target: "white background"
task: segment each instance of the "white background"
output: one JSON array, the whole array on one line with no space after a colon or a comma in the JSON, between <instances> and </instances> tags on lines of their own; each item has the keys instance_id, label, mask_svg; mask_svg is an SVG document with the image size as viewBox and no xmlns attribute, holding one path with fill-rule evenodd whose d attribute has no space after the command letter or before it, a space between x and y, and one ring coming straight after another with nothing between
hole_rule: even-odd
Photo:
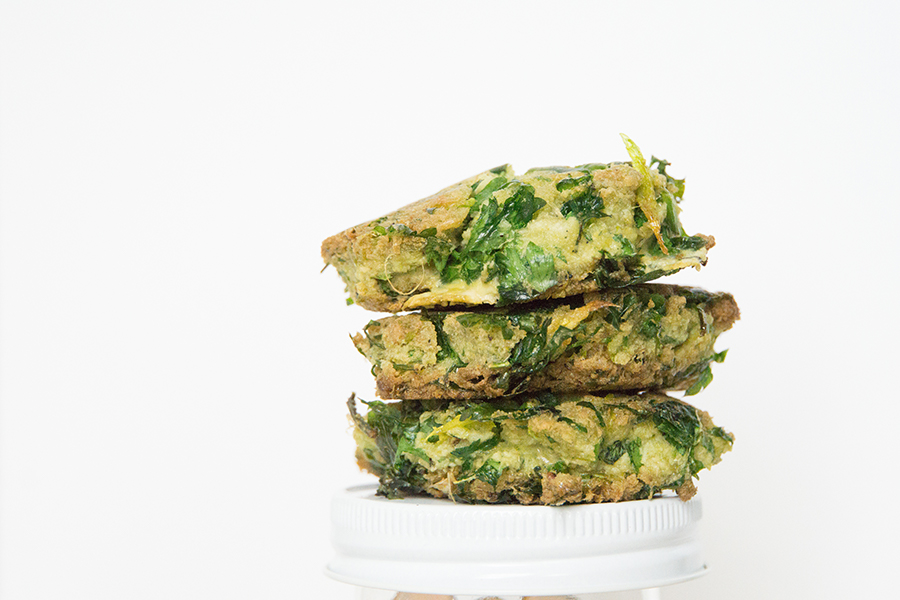
<instances>
[{"instance_id":1,"label":"white background","mask_svg":"<svg viewBox=\"0 0 900 600\"><path fill-rule=\"evenodd\" d=\"M735 451L700 479L709 576L665 590L665 598L875 598L894 577L897 565L898 334L897 281L900 154L898 12L897 2L585 3L563 2L157 2L4 2L0 8L0 510L0 596L5 600L61 598L349 598L352 590L321 575L329 554L327 504L333 491L358 481L343 403L351 392L373 397L369 368L347 339L374 315L344 303L343 287L333 269L320 274L322 239L499 163L527 167L628 159L617 133L626 132L649 154L672 161L671 174L688 178L683 220L688 232L716 235L708 267L669 279L735 293L744 317L718 344L731 353L697 403L737 436Z\"/></svg>"}]
</instances>

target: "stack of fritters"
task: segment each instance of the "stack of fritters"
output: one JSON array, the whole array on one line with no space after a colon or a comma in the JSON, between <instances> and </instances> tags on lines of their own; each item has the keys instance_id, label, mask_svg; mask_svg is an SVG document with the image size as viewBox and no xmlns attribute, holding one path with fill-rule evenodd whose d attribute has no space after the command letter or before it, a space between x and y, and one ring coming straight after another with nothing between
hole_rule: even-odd
<instances>
[{"instance_id":1,"label":"stack of fritters","mask_svg":"<svg viewBox=\"0 0 900 600\"><path fill-rule=\"evenodd\" d=\"M380 493L392 497L423 493L457 500L554 504L647 498L664 489L675 489L685 500L694 494L693 478L731 448L733 436L712 423L708 414L662 392L667 390L697 393L713 379L710 364L725 358L713 348L716 338L740 317L730 294L645 282L690 266L700 268L714 242L710 236L687 236L678 217L685 183L666 174L667 162L653 158L648 166L635 145L624 136L631 162L534 169L516 177L508 166L491 169L379 219L355 227L326 240L321 250L326 263L336 266L354 302L372 311L418 311L372 321L352 341L370 361L381 401L369 401L364 416L350 400L359 466L380 476Z\"/></svg>"}]
</instances>

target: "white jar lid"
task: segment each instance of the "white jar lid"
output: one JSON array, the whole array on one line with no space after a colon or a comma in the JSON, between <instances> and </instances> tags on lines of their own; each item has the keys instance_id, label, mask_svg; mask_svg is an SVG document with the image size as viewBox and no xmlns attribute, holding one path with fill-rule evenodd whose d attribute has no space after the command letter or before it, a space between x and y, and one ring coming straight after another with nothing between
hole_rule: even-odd
<instances>
[{"instance_id":1,"label":"white jar lid","mask_svg":"<svg viewBox=\"0 0 900 600\"><path fill-rule=\"evenodd\" d=\"M677 583L703 575L705 568L697 535L702 506L697 496L686 503L674 496L618 503L547 506L464 504L429 498L390 500L375 495L376 485L354 486L337 494L331 503L332 539L336 554L327 566L325 573L336 580L365 587L420 593L478 595L557 595L642 589Z\"/></svg>"}]
</instances>

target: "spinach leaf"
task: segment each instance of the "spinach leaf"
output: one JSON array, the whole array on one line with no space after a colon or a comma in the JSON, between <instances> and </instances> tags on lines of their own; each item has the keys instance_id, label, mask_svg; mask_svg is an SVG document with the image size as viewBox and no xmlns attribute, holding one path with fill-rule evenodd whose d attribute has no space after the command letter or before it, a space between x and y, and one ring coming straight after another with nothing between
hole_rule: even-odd
<instances>
[{"instance_id":1,"label":"spinach leaf","mask_svg":"<svg viewBox=\"0 0 900 600\"><path fill-rule=\"evenodd\" d=\"M592 176L589 174L577 178L569 177L563 179L556 184L556 189L559 191L563 191L587 184L589 185L592 180Z\"/></svg>"},{"instance_id":2,"label":"spinach leaf","mask_svg":"<svg viewBox=\"0 0 900 600\"><path fill-rule=\"evenodd\" d=\"M505 304L526 301L542 293L557 283L557 274L554 257L532 242L529 243L522 254L512 245L508 246L495 256L495 268L490 275L499 275L499 284L500 304Z\"/></svg>"},{"instance_id":3,"label":"spinach leaf","mask_svg":"<svg viewBox=\"0 0 900 600\"><path fill-rule=\"evenodd\" d=\"M643 320L638 331L642 336L654 339L658 337L661 321L666 312L665 305L665 299L662 295L654 293L650 295L644 300L645 308L643 316ZM653 307L650 306L652 301Z\"/></svg>"},{"instance_id":4,"label":"spinach leaf","mask_svg":"<svg viewBox=\"0 0 900 600\"><path fill-rule=\"evenodd\" d=\"M621 440L617 440L603 447L599 444L595 448L598 460L611 465L617 462L626 451L625 443Z\"/></svg>"},{"instance_id":5,"label":"spinach leaf","mask_svg":"<svg viewBox=\"0 0 900 600\"><path fill-rule=\"evenodd\" d=\"M642 465L642 443L640 438L636 438L629 440L626 444L626 450L635 473L637 473Z\"/></svg>"},{"instance_id":6,"label":"spinach leaf","mask_svg":"<svg viewBox=\"0 0 900 600\"><path fill-rule=\"evenodd\" d=\"M651 155L650 166L651 170L655 165L658 171L658 172L666 177L668 183L673 184L676 189L674 195L677 199L681 199L683 197L685 186L685 179L675 179L666 172L666 167L672 164L665 160Z\"/></svg>"},{"instance_id":7,"label":"spinach leaf","mask_svg":"<svg viewBox=\"0 0 900 600\"><path fill-rule=\"evenodd\" d=\"M696 411L685 404L674 400L667 400L653 404L652 420L663 436L676 450L680 454L685 454L693 447L700 424Z\"/></svg>"},{"instance_id":8,"label":"spinach leaf","mask_svg":"<svg viewBox=\"0 0 900 600\"><path fill-rule=\"evenodd\" d=\"M495 447L500 443L501 439L499 426L495 425L494 436L482 440L478 440L462 447L458 447L451 451L451 455L463 459L461 470L466 473L471 470L472 463L475 457L475 453L481 452L485 452Z\"/></svg>"},{"instance_id":9,"label":"spinach leaf","mask_svg":"<svg viewBox=\"0 0 900 600\"><path fill-rule=\"evenodd\" d=\"M574 428L582 433L587 433L587 428L570 418L562 416L558 416L558 420L567 424Z\"/></svg>"},{"instance_id":10,"label":"spinach leaf","mask_svg":"<svg viewBox=\"0 0 900 600\"><path fill-rule=\"evenodd\" d=\"M576 241L576 245L579 241L584 233L584 228L596 219L609 216L603 212L604 205L602 197L588 186L587 189L575 195L560 206L560 212L567 218L571 216L575 218L579 221L579 232ZM590 176L576 180L567 179L560 182L557 187L567 181L579 182L585 179L590 183ZM584 236L590 241L590 236Z\"/></svg>"},{"instance_id":11,"label":"spinach leaf","mask_svg":"<svg viewBox=\"0 0 900 600\"><path fill-rule=\"evenodd\" d=\"M711 435L718 437L730 443L734 443L734 438L732 434L729 433L720 427L716 426L718 427L713 427L710 431Z\"/></svg>"},{"instance_id":12,"label":"spinach leaf","mask_svg":"<svg viewBox=\"0 0 900 600\"><path fill-rule=\"evenodd\" d=\"M628 239L623 236L619 234L614 234L614 239L619 242L622 248L622 255L627 256L632 256L636 254L633 244Z\"/></svg>"},{"instance_id":13,"label":"spinach leaf","mask_svg":"<svg viewBox=\"0 0 900 600\"><path fill-rule=\"evenodd\" d=\"M378 472L380 484L378 493L392 498L420 492L424 489L424 478L419 467L407 457L408 453L427 461L427 456L419 449L415 448L414 441L419 426L416 414L418 403L414 401L409 403L387 404L378 401L364 402L370 411L364 418L357 413L355 405L355 397L351 397L348 403L352 419L365 434L372 437L384 462L375 461L371 464Z\"/></svg>"},{"instance_id":14,"label":"spinach leaf","mask_svg":"<svg viewBox=\"0 0 900 600\"><path fill-rule=\"evenodd\" d=\"M392 287L390 283L387 279L376 276L376 280L378 283L379 287L384 294L390 297L395 298L399 296L399 293Z\"/></svg>"},{"instance_id":15,"label":"spinach leaf","mask_svg":"<svg viewBox=\"0 0 900 600\"><path fill-rule=\"evenodd\" d=\"M698 393L704 389L712 382L713 378L711 367L707 364L705 368L701 373L699 379L685 391L685 396L691 396Z\"/></svg>"},{"instance_id":16,"label":"spinach leaf","mask_svg":"<svg viewBox=\"0 0 900 600\"><path fill-rule=\"evenodd\" d=\"M599 163L587 163L589 164L580 165L574 168L577 170L582 170L592 172L596 170L602 170L608 168L609 164Z\"/></svg>"},{"instance_id":17,"label":"spinach leaf","mask_svg":"<svg viewBox=\"0 0 900 600\"><path fill-rule=\"evenodd\" d=\"M547 470L553 473L567 473L569 469L567 463L563 460L559 460L551 465Z\"/></svg>"},{"instance_id":18,"label":"spinach leaf","mask_svg":"<svg viewBox=\"0 0 900 600\"><path fill-rule=\"evenodd\" d=\"M546 204L545 200L535 197L532 186L515 181L507 183L505 178L499 177L490 182L484 189L475 196L475 204L470 212L479 214L469 231L469 237L464 246L458 250L451 253L442 272L442 280L446 282L463 279L469 284L481 275L485 266L497 251L507 243L513 230L520 229L529 223L536 212ZM519 186L501 207L492 193L511 185Z\"/></svg>"},{"instance_id":19,"label":"spinach leaf","mask_svg":"<svg viewBox=\"0 0 900 600\"><path fill-rule=\"evenodd\" d=\"M512 349L509 359L510 366L498 380L498 385L513 391L525 382L531 374L545 368L550 362L559 358L570 345L574 337L584 331L584 325L580 324L574 329L559 327L553 335L548 337L548 331L551 320L549 316L538 314L523 314L514 316L517 326L525 330L526 334Z\"/></svg>"},{"instance_id":20,"label":"spinach leaf","mask_svg":"<svg viewBox=\"0 0 900 600\"><path fill-rule=\"evenodd\" d=\"M476 470L474 474L476 478L494 487L496 487L498 481L502 473L502 470L499 462L489 459Z\"/></svg>"},{"instance_id":21,"label":"spinach leaf","mask_svg":"<svg viewBox=\"0 0 900 600\"><path fill-rule=\"evenodd\" d=\"M452 359L452 363L448 372L467 365L460 357L450 344L449 339L444 330L443 323L446 317L446 313L426 311L422 311L421 316L431 322L434 327L436 334L436 341L439 347L436 357L436 362L441 362L447 359Z\"/></svg>"},{"instance_id":22,"label":"spinach leaf","mask_svg":"<svg viewBox=\"0 0 900 600\"><path fill-rule=\"evenodd\" d=\"M579 401L576 405L592 409L597 417L600 427L605 427L605 422L599 408L598 408L592 403L588 401Z\"/></svg>"}]
</instances>

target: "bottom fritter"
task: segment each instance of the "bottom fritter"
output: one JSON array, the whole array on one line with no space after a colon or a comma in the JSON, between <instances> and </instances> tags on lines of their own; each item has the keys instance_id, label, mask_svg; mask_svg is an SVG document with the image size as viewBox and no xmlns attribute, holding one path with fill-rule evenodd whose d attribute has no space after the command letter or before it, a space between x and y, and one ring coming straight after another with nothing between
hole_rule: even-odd
<instances>
[{"instance_id":1,"label":"bottom fritter","mask_svg":"<svg viewBox=\"0 0 900 600\"><path fill-rule=\"evenodd\" d=\"M580 395L529 395L481 402L435 401L367 402L367 414L359 415L354 397L349 402L360 467L380 477L379 494L392 498L424 494L466 502L541 504L552 505L645 499L665 489L674 489L684 501L696 492L693 480L701 469L712 467L732 447L733 435L714 425L707 413L663 394L647 392L638 394Z\"/></svg>"}]
</instances>

